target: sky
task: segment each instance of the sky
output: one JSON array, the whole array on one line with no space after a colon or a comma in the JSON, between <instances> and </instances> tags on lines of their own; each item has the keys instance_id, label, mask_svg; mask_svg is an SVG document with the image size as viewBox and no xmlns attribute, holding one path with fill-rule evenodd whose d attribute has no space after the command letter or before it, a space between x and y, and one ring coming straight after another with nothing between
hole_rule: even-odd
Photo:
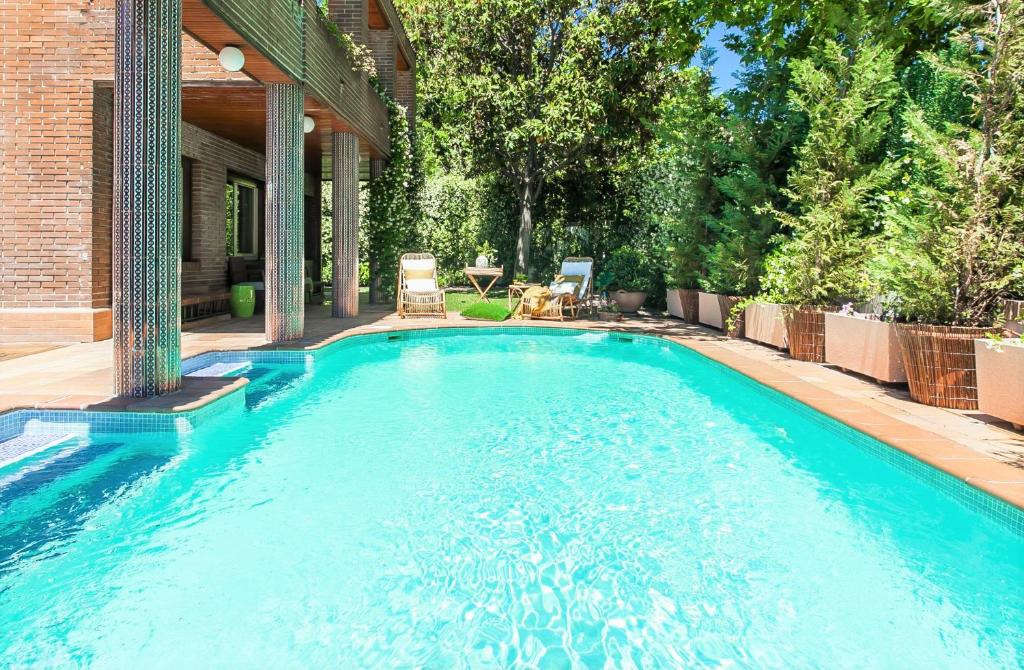
<instances>
[{"instance_id":1,"label":"sky","mask_svg":"<svg viewBox=\"0 0 1024 670\"><path fill-rule=\"evenodd\" d=\"M740 60L738 55L725 47L721 41L728 29L724 23L717 23L712 28L708 36L706 44L715 50L717 58L714 68L715 86L715 91L721 93L737 85L738 81L734 76L740 68Z\"/></svg>"}]
</instances>

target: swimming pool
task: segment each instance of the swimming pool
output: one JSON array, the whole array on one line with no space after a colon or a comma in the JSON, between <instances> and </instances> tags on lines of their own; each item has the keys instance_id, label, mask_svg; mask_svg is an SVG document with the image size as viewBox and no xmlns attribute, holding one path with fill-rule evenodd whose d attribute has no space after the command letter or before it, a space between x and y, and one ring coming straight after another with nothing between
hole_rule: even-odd
<instances>
[{"instance_id":1,"label":"swimming pool","mask_svg":"<svg viewBox=\"0 0 1024 670\"><path fill-rule=\"evenodd\" d=\"M778 667L1009 668L1024 659L1024 537L979 505L956 502L944 477L893 456L893 452L681 347L657 340L561 330L493 329L375 336L334 346L311 363L296 359L246 364L241 354L222 370L253 381L190 430L119 429L117 421L88 423L88 430L0 470L0 665L128 667L604 667Z\"/></svg>"}]
</instances>

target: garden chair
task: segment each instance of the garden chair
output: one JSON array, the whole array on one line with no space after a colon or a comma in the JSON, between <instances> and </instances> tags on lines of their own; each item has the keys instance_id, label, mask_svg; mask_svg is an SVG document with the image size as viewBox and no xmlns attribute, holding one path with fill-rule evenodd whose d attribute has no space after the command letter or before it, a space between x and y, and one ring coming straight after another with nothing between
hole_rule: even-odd
<instances>
[{"instance_id":1,"label":"garden chair","mask_svg":"<svg viewBox=\"0 0 1024 670\"><path fill-rule=\"evenodd\" d=\"M581 308L589 299L592 293L593 275L593 259L589 257L567 257L562 263L560 272L548 286L547 296L535 293L525 294L518 311L521 316L540 319L550 319L562 321L567 317L573 319L578 318Z\"/></svg>"},{"instance_id":2,"label":"garden chair","mask_svg":"<svg viewBox=\"0 0 1024 670\"><path fill-rule=\"evenodd\" d=\"M433 255L426 253L407 253L401 257L399 269L397 307L400 318L404 318L408 315L417 316L436 316L447 317L444 291L438 287L436 261Z\"/></svg>"}]
</instances>

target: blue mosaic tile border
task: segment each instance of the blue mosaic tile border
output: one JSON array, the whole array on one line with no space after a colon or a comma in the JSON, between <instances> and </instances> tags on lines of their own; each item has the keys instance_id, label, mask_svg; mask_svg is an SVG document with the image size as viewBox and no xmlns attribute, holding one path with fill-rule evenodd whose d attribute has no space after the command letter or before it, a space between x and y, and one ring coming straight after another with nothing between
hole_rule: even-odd
<instances>
[{"instance_id":1,"label":"blue mosaic tile border","mask_svg":"<svg viewBox=\"0 0 1024 670\"><path fill-rule=\"evenodd\" d=\"M188 375L218 363L286 364L296 364L311 365L316 356L314 351L298 350L243 350L239 351L224 351L208 352L194 356L182 361L182 375Z\"/></svg>"}]
</instances>

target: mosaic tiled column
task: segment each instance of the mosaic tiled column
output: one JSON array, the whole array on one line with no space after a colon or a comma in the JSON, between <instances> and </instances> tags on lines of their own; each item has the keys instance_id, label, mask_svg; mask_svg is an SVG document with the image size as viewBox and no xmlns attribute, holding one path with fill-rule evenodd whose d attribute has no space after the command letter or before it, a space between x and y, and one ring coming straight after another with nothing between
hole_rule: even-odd
<instances>
[{"instance_id":1,"label":"mosaic tiled column","mask_svg":"<svg viewBox=\"0 0 1024 670\"><path fill-rule=\"evenodd\" d=\"M266 338L272 342L282 342L302 338L304 322L304 295L303 272L304 242L304 135L303 130L304 96L301 84L267 84L266 189L266 227L265 250L266 313L265 330Z\"/></svg>"},{"instance_id":2,"label":"mosaic tiled column","mask_svg":"<svg viewBox=\"0 0 1024 670\"><path fill-rule=\"evenodd\" d=\"M359 143L356 135L349 133L333 133L332 138L332 271L333 297L332 316L344 318L357 316L359 291L358 280L359 187Z\"/></svg>"},{"instance_id":3,"label":"mosaic tiled column","mask_svg":"<svg viewBox=\"0 0 1024 670\"><path fill-rule=\"evenodd\" d=\"M380 270L378 261L374 258L369 258L369 279L370 281L368 301L372 304L379 304L382 298ZM369 164L370 182L380 177L383 173L385 165L385 160L378 158L371 158Z\"/></svg>"},{"instance_id":4,"label":"mosaic tiled column","mask_svg":"<svg viewBox=\"0 0 1024 670\"><path fill-rule=\"evenodd\" d=\"M146 397L175 391L181 387L180 334L181 160L180 156L181 68L181 0L117 0L115 17L114 192L112 276L113 284L114 391L119 396Z\"/></svg>"}]
</instances>

